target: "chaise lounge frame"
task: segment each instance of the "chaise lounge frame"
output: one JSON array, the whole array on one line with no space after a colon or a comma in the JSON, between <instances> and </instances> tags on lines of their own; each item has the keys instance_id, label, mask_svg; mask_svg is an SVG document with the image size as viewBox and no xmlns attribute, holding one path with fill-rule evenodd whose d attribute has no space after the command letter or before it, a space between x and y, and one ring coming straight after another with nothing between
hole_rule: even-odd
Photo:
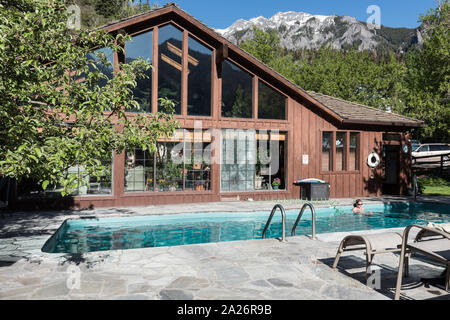
<instances>
[{"instance_id":1,"label":"chaise lounge frame","mask_svg":"<svg viewBox=\"0 0 450 320\"><path fill-rule=\"evenodd\" d=\"M405 228L402 239L401 251L394 299L399 301L403 276L404 261L408 259L411 254L417 252L422 254L443 264L446 266L445 277L445 290L449 292L450 280L450 234L444 231L419 225L411 225ZM416 228L420 229L419 234L424 234L438 236L440 237L438 239L434 238L430 240L416 241L412 243L408 244L408 239L409 233L412 228ZM406 267L406 273L407 271L407 265Z\"/></svg>"}]
</instances>

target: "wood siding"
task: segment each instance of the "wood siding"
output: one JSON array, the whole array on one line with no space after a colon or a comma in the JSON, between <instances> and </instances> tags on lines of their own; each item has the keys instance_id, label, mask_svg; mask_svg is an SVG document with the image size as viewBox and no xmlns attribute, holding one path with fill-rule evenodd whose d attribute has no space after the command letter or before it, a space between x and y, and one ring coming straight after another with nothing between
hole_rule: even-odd
<instances>
[{"instance_id":1,"label":"wood siding","mask_svg":"<svg viewBox=\"0 0 450 320\"><path fill-rule=\"evenodd\" d=\"M124 154L114 156L114 192L112 196L104 196L74 197L74 206L79 208L113 206L138 206L168 204L202 202L214 202L230 200L273 200L298 199L300 195L300 187L294 184L294 181L309 178L317 178L327 181L330 185L330 198L352 198L382 196L381 168L371 169L365 161L371 152L377 152L381 156L383 142L382 137L383 131L344 128L334 125L322 116L292 98L288 99L287 108L288 120L229 119L220 117L219 100L220 92L213 94L215 98L213 117L208 118L200 117L177 116L182 128L190 129L194 128L194 122L201 119L203 129L217 128L215 137L213 141L215 153L220 152L220 142L218 138L221 129L231 128L240 129L276 129L287 133L286 180L286 190L273 191L225 192L220 192L220 164L212 164L212 186L210 191L159 192L124 193ZM323 131L342 131L359 132L359 171L324 172L321 169L321 139ZM408 165L410 158L402 153L400 163L405 164L400 167L398 194L406 193L408 182ZM308 155L309 159L308 166L302 163L303 155ZM399 132L402 136L402 143L406 143L406 137L404 133Z\"/></svg>"},{"instance_id":2,"label":"wood siding","mask_svg":"<svg viewBox=\"0 0 450 320\"><path fill-rule=\"evenodd\" d=\"M294 85L230 43L226 43L209 29L199 24L195 20L178 9L171 7L162 9L158 15L150 14L138 17L126 22L121 22L105 29L112 32L123 30L131 34L140 30L154 28L153 39L153 56L155 71L158 67L158 25L172 22L184 30L184 50L183 69L187 70L187 39L190 34L213 49L212 58L212 108L210 117L195 117L186 115L187 94L186 85L183 84L182 115L176 117L180 124L180 128L193 129L195 121L202 121L202 129L213 129L217 132L224 128L278 130L287 133L286 172L286 190L272 191L220 192L220 165L216 163L211 165L211 191L157 192L124 193L124 153L114 156L113 171L113 191L111 195L74 197L72 208L135 206L201 202L213 202L237 199L272 200L297 199L300 195L300 187L294 184L294 181L307 178L318 178L330 182L330 198L352 198L374 196L380 196L382 191L381 168L370 169L366 163L367 156L372 152L377 152L381 156L383 143L382 138L383 132L399 132L402 137L402 143L406 143L407 136L403 133L409 128L378 127L374 125L343 124L342 118L309 96ZM253 119L222 118L220 107L222 103L222 82L219 65L224 56L253 75L254 91ZM332 131L359 132L359 171L335 171L323 172L321 165L322 131ZM287 97L286 120L277 120L257 119L258 79L262 80L270 86ZM398 193L406 193L408 184L410 156L401 154ZM215 150L213 156L220 156L220 140L217 135L213 142ZM158 77L154 76L152 81L153 93L158 92ZM152 111L156 112L157 96L152 94ZM303 155L309 155L308 165L302 163ZM184 82L187 81L187 73L183 72ZM347 135L347 155L349 140Z\"/></svg>"}]
</instances>

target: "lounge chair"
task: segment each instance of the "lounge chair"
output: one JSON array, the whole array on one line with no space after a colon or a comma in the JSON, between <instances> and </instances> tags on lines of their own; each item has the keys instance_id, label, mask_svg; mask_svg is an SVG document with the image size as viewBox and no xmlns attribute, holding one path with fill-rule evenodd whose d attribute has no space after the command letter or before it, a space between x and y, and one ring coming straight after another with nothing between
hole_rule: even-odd
<instances>
[{"instance_id":1,"label":"lounge chair","mask_svg":"<svg viewBox=\"0 0 450 320\"><path fill-rule=\"evenodd\" d=\"M340 244L333 265L333 269L335 269L343 252L361 250L365 250L366 260L366 272L368 277L370 273L370 268L375 254L394 252L399 252L402 239L402 232L386 232L382 233L359 235L350 235L345 237ZM404 263L408 264L408 259L406 259ZM404 269L408 271L408 268Z\"/></svg>"},{"instance_id":2,"label":"lounge chair","mask_svg":"<svg viewBox=\"0 0 450 320\"><path fill-rule=\"evenodd\" d=\"M445 226L443 225L432 228L428 226L411 225L405 228L402 239L401 251L398 271L396 289L394 299L398 301L400 294L403 276L402 277L404 267L406 268L406 274L408 266L404 266L405 258L407 261L412 253L418 252L430 258L442 263L446 266L445 277L445 290L448 291L450 283L450 233L445 232ZM420 239L420 241L416 241L408 244L408 238L411 228L416 228L420 229L419 234L425 234L429 236L428 239ZM439 238L435 239L437 235Z\"/></svg>"}]
</instances>

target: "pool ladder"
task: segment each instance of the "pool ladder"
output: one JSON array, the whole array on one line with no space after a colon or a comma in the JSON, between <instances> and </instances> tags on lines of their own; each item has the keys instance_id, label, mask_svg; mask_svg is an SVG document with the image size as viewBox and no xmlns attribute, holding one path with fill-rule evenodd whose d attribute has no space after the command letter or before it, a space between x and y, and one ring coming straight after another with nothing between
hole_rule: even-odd
<instances>
[{"instance_id":1,"label":"pool ladder","mask_svg":"<svg viewBox=\"0 0 450 320\"><path fill-rule=\"evenodd\" d=\"M282 237L281 242L287 242L286 237L286 215L285 210L283 206L279 204L276 204L273 208L270 215L268 220L263 231L262 238L264 239L266 235L266 232L277 209L281 209L280 210L282 217Z\"/></svg>"},{"instance_id":2,"label":"pool ladder","mask_svg":"<svg viewBox=\"0 0 450 320\"><path fill-rule=\"evenodd\" d=\"M316 239L316 215L314 206L311 203L307 202L302 207L296 220L294 224L291 232L291 236L295 236L295 231L298 224L307 206L308 207L309 207L311 211L312 217L312 239Z\"/></svg>"},{"instance_id":3,"label":"pool ladder","mask_svg":"<svg viewBox=\"0 0 450 320\"><path fill-rule=\"evenodd\" d=\"M282 235L281 242L287 242L286 237L286 215L285 210L283 206L277 203L273 208L264 229L262 234L262 238L265 239L267 230L276 211L279 208L282 216ZM315 233L316 227L316 216L314 206L308 202L303 205L295 222L291 232L291 236L295 236L295 230L306 208L309 207L311 211L312 215L312 239L316 239Z\"/></svg>"}]
</instances>

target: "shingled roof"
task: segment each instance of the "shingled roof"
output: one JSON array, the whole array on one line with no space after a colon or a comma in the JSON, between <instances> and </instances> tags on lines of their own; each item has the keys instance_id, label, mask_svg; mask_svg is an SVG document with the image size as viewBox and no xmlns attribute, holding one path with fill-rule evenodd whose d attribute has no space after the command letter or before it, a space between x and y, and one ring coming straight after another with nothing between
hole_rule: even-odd
<instances>
[{"instance_id":1,"label":"shingled roof","mask_svg":"<svg viewBox=\"0 0 450 320\"><path fill-rule=\"evenodd\" d=\"M384 111L364 105L340 99L311 91L306 91L309 95L335 113L343 119L343 123L361 123L383 125L405 126L412 127L422 127L424 122L408 117L391 112Z\"/></svg>"}]
</instances>

